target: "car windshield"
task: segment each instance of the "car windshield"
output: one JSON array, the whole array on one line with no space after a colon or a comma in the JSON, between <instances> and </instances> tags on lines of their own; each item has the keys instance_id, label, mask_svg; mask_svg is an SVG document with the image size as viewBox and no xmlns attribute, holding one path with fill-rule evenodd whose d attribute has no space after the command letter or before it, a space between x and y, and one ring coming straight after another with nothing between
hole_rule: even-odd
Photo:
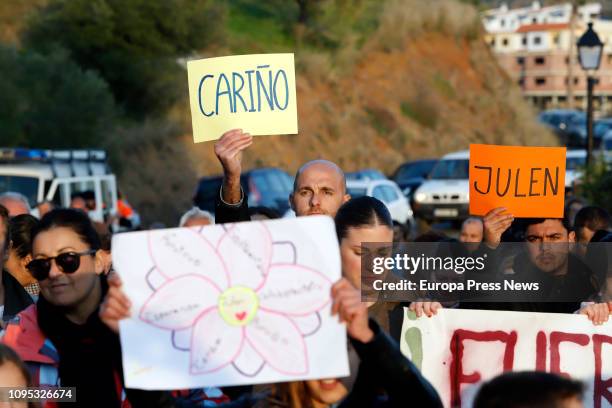
<instances>
[{"instance_id":1,"label":"car windshield","mask_svg":"<svg viewBox=\"0 0 612 408\"><path fill-rule=\"evenodd\" d=\"M608 150L612 150L612 139L609 139L605 141L605 149Z\"/></svg>"},{"instance_id":2,"label":"car windshield","mask_svg":"<svg viewBox=\"0 0 612 408\"><path fill-rule=\"evenodd\" d=\"M33 177L16 176L0 175L0 192L17 192L23 194L28 200L31 206L37 205L38 187L38 179Z\"/></svg>"},{"instance_id":3,"label":"car windshield","mask_svg":"<svg viewBox=\"0 0 612 408\"><path fill-rule=\"evenodd\" d=\"M567 158L566 163L566 170L575 170L579 168L584 167L586 163L586 157L576 157L574 158Z\"/></svg>"},{"instance_id":4,"label":"car windshield","mask_svg":"<svg viewBox=\"0 0 612 408\"><path fill-rule=\"evenodd\" d=\"M293 180L288 174L281 170L275 169L264 169L253 171L248 178L249 192L249 205L254 206L262 206L278 210L281 214L286 212L289 208L288 199L293 189Z\"/></svg>"},{"instance_id":5,"label":"car windshield","mask_svg":"<svg viewBox=\"0 0 612 408\"><path fill-rule=\"evenodd\" d=\"M347 193L352 197L350 198L355 198L365 196L367 192L366 188L355 188L347 187Z\"/></svg>"},{"instance_id":6,"label":"car windshield","mask_svg":"<svg viewBox=\"0 0 612 408\"><path fill-rule=\"evenodd\" d=\"M396 177L396 181L405 180L415 178L426 178L429 174L436 163L435 159L430 161L424 161L409 163L401 167Z\"/></svg>"},{"instance_id":7,"label":"car windshield","mask_svg":"<svg viewBox=\"0 0 612 408\"><path fill-rule=\"evenodd\" d=\"M570 122L572 126L577 127L582 126L586 126L586 117L583 115L576 115L571 118L571 122Z\"/></svg>"},{"instance_id":8,"label":"car windshield","mask_svg":"<svg viewBox=\"0 0 612 408\"><path fill-rule=\"evenodd\" d=\"M292 190L293 186L293 182L290 176L282 171L278 170L268 170L262 171L254 172L252 179L257 189L264 195L268 194L281 195L288 197Z\"/></svg>"},{"instance_id":9,"label":"car windshield","mask_svg":"<svg viewBox=\"0 0 612 408\"><path fill-rule=\"evenodd\" d=\"M469 179L469 160L465 159L446 159L438 162L432 170L430 178L433 179Z\"/></svg>"}]
</instances>

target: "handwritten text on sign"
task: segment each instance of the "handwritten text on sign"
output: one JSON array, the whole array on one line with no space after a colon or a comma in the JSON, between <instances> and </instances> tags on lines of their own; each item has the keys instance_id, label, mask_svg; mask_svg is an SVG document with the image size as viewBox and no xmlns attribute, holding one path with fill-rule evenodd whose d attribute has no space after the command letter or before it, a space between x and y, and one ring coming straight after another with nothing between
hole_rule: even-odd
<instances>
[{"instance_id":1,"label":"handwritten text on sign","mask_svg":"<svg viewBox=\"0 0 612 408\"><path fill-rule=\"evenodd\" d=\"M472 144L470 148L470 214L475 215L484 215L495 207L504 207L516 217L542 217L559 218L563 216L565 188L565 175L566 149L554 147L535 147L503 146Z\"/></svg>"},{"instance_id":2,"label":"handwritten text on sign","mask_svg":"<svg viewBox=\"0 0 612 408\"><path fill-rule=\"evenodd\" d=\"M546 371L566 375L584 382L587 387L584 406L596 408L610 407L612 403L612 321L600 326L595 326L583 315L444 309L432 318L417 318L405 308L406 315L402 329L401 346L402 352L411 358L437 390L446 406L458 406L469 407L481 381L486 381L506 371Z\"/></svg>"},{"instance_id":3,"label":"handwritten text on sign","mask_svg":"<svg viewBox=\"0 0 612 408\"><path fill-rule=\"evenodd\" d=\"M195 143L219 138L225 132L234 128L239 128L253 135L290 134L297 133L297 113L294 59L293 54L259 54L211 58L187 62L191 112Z\"/></svg>"},{"instance_id":4,"label":"handwritten text on sign","mask_svg":"<svg viewBox=\"0 0 612 408\"><path fill-rule=\"evenodd\" d=\"M331 314L330 286L341 277L339 252L332 218L314 216L279 220L136 232L117 235L114 239L113 264L123 280L126 293L132 302L132 317L121 322L124 377L128 387L147 389L186 389L207 386L228 386L348 376L348 365L345 328Z\"/></svg>"}]
</instances>

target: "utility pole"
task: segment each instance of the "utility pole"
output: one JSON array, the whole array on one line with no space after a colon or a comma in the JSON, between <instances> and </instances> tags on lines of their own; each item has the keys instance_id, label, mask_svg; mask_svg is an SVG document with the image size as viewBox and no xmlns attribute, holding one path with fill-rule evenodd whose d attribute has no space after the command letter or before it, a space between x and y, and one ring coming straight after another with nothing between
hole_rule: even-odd
<instances>
[{"instance_id":1,"label":"utility pole","mask_svg":"<svg viewBox=\"0 0 612 408\"><path fill-rule=\"evenodd\" d=\"M571 5L571 11L569 24L570 36L568 55L567 72L567 97L568 109L574 109L574 73L575 51L576 36L575 35L577 15L577 4L576 0L572 0Z\"/></svg>"}]
</instances>

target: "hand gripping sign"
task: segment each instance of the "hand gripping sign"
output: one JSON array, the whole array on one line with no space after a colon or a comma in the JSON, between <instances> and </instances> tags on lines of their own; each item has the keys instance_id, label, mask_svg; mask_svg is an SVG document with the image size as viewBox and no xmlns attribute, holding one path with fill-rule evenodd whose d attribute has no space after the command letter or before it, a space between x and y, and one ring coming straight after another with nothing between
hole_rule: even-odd
<instances>
[{"instance_id":1,"label":"hand gripping sign","mask_svg":"<svg viewBox=\"0 0 612 408\"><path fill-rule=\"evenodd\" d=\"M557 147L537 147L503 146L472 144L470 148L469 178L470 188L470 215L484 215L494 208L504 207L517 218L528 217L559 218L563 217L565 190L566 149Z\"/></svg>"},{"instance_id":2,"label":"hand gripping sign","mask_svg":"<svg viewBox=\"0 0 612 408\"><path fill-rule=\"evenodd\" d=\"M600 326L593 325L585 315L447 309L439 310L436 316L416 318L414 313L405 308L405 318L402 330L401 349L404 354L409 356L438 391L446 407L470 407L480 383L489 380L506 371L545 371L569 376L586 384L585 406L591 408L612 407L612 321Z\"/></svg>"}]
</instances>

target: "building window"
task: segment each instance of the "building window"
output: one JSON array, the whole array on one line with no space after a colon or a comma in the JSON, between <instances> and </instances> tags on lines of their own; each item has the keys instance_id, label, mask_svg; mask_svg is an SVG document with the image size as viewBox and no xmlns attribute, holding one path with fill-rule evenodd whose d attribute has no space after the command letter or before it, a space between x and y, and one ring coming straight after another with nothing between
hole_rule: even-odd
<instances>
[{"instance_id":1,"label":"building window","mask_svg":"<svg viewBox=\"0 0 612 408\"><path fill-rule=\"evenodd\" d=\"M503 19L500 20L500 25L501 27L505 27L505 25L506 21Z\"/></svg>"},{"instance_id":2,"label":"building window","mask_svg":"<svg viewBox=\"0 0 612 408\"><path fill-rule=\"evenodd\" d=\"M509 43L507 38L503 38L502 41L502 45L504 46L508 46L508 42Z\"/></svg>"},{"instance_id":3,"label":"building window","mask_svg":"<svg viewBox=\"0 0 612 408\"><path fill-rule=\"evenodd\" d=\"M518 81L518 85L522 87L523 85L524 87L525 82L524 78L520 78Z\"/></svg>"},{"instance_id":4,"label":"building window","mask_svg":"<svg viewBox=\"0 0 612 408\"><path fill-rule=\"evenodd\" d=\"M536 57L534 61L536 65L544 65L546 61L545 58L546 57Z\"/></svg>"},{"instance_id":5,"label":"building window","mask_svg":"<svg viewBox=\"0 0 612 408\"><path fill-rule=\"evenodd\" d=\"M536 79L535 77L535 84L539 86L546 84L546 78L541 77L537 77Z\"/></svg>"},{"instance_id":6,"label":"building window","mask_svg":"<svg viewBox=\"0 0 612 408\"><path fill-rule=\"evenodd\" d=\"M516 60L517 64L522 65L526 64L525 63L525 58L523 57L517 57Z\"/></svg>"},{"instance_id":7,"label":"building window","mask_svg":"<svg viewBox=\"0 0 612 408\"><path fill-rule=\"evenodd\" d=\"M575 77L573 83L574 81L574 85L578 85L579 83L579 78Z\"/></svg>"},{"instance_id":8,"label":"building window","mask_svg":"<svg viewBox=\"0 0 612 408\"><path fill-rule=\"evenodd\" d=\"M536 24L537 22L537 18L533 17L535 18L532 18L532 24Z\"/></svg>"},{"instance_id":9,"label":"building window","mask_svg":"<svg viewBox=\"0 0 612 408\"><path fill-rule=\"evenodd\" d=\"M533 39L534 46L535 45L540 45L541 43L541 37L539 36L535 36Z\"/></svg>"},{"instance_id":10,"label":"building window","mask_svg":"<svg viewBox=\"0 0 612 408\"><path fill-rule=\"evenodd\" d=\"M525 46L527 45L527 38L525 35L522 39L522 45Z\"/></svg>"},{"instance_id":11,"label":"building window","mask_svg":"<svg viewBox=\"0 0 612 408\"><path fill-rule=\"evenodd\" d=\"M568 65L569 63L569 57L565 57L565 64Z\"/></svg>"},{"instance_id":12,"label":"building window","mask_svg":"<svg viewBox=\"0 0 612 408\"><path fill-rule=\"evenodd\" d=\"M490 44L491 47L495 47L496 43L495 39L493 39L495 38L491 39Z\"/></svg>"},{"instance_id":13,"label":"building window","mask_svg":"<svg viewBox=\"0 0 612 408\"><path fill-rule=\"evenodd\" d=\"M553 37L554 44L559 45L560 42L560 38L558 34Z\"/></svg>"}]
</instances>

